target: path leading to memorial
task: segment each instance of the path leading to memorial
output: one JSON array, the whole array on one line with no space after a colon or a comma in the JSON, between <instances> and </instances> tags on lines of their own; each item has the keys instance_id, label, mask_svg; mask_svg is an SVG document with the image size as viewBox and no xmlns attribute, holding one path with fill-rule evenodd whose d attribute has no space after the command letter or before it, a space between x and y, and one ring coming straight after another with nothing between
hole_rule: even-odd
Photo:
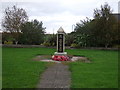
<instances>
[{"instance_id":1,"label":"path leading to memorial","mask_svg":"<svg viewBox=\"0 0 120 90\"><path fill-rule=\"evenodd\" d=\"M52 66L51 66L43 73L39 83L37 87L40 88L70 88L71 79L70 76L70 71L67 69L69 69L68 65L65 65L61 63L57 63L55 64Z\"/></svg>"}]
</instances>

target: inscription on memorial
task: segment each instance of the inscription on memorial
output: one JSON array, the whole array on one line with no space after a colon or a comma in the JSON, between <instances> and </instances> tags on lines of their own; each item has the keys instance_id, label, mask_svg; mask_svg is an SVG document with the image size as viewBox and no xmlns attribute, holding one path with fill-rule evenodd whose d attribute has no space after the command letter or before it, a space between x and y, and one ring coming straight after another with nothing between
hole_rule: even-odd
<instances>
[{"instance_id":1,"label":"inscription on memorial","mask_svg":"<svg viewBox=\"0 0 120 90\"><path fill-rule=\"evenodd\" d=\"M63 34L58 34L58 52L63 52Z\"/></svg>"}]
</instances>

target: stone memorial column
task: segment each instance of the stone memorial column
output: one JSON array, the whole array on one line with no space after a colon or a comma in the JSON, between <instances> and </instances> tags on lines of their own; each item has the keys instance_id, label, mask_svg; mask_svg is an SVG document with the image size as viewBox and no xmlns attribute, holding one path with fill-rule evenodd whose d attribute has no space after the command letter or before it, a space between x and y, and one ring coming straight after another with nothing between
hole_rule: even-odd
<instances>
[{"instance_id":1,"label":"stone memorial column","mask_svg":"<svg viewBox=\"0 0 120 90\"><path fill-rule=\"evenodd\" d=\"M63 52L65 51L65 33L62 27L60 27L57 32L57 52L55 52L55 55L67 55L67 52Z\"/></svg>"}]
</instances>

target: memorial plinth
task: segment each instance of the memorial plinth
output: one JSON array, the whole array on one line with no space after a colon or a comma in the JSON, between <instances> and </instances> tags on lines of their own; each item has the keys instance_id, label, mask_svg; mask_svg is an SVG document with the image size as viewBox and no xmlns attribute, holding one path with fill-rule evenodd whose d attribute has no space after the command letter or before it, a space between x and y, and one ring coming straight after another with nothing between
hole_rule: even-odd
<instances>
[{"instance_id":1,"label":"memorial plinth","mask_svg":"<svg viewBox=\"0 0 120 90\"><path fill-rule=\"evenodd\" d=\"M67 55L67 52L63 52L65 51L65 33L62 27L60 27L57 32L57 52L53 53L56 55Z\"/></svg>"}]
</instances>

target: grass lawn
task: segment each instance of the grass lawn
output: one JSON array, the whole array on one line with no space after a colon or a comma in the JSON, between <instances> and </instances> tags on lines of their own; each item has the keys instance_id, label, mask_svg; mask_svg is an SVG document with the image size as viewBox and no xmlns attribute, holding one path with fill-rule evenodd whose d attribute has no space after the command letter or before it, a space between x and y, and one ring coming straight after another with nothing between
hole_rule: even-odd
<instances>
[{"instance_id":1,"label":"grass lawn","mask_svg":"<svg viewBox=\"0 0 120 90\"><path fill-rule=\"evenodd\" d=\"M87 57L93 62L91 63L87 63L73 62L69 64L71 73L72 81L71 87L74 88L118 88L118 51L113 51L97 50L81 50L75 49L77 50L73 50L67 51L71 54L78 55L82 55Z\"/></svg>"},{"instance_id":2,"label":"grass lawn","mask_svg":"<svg viewBox=\"0 0 120 90\"><path fill-rule=\"evenodd\" d=\"M93 50L84 50L76 49L70 50L71 49L67 50L68 54L77 55L82 55L87 57L93 62L91 63L87 63L73 62L68 64L70 67L72 82L71 87L74 88L117 88L118 86L118 55L117 51L111 51ZM56 51L56 49L42 48L3 48L2 51L2 56L3 74L3 84L2 88L35 88L39 80L39 77L41 73L45 70L48 64L49 63L34 61L32 60L36 55L41 54L51 55L52 54Z\"/></svg>"},{"instance_id":3,"label":"grass lawn","mask_svg":"<svg viewBox=\"0 0 120 90\"><path fill-rule=\"evenodd\" d=\"M52 54L54 51L54 49L40 48L3 48L2 51L3 51L2 54L3 57L2 62L3 70L2 74L3 76L2 80L3 78L2 87L5 88L35 88L37 83L38 83L40 74L45 70L46 66L47 66L45 62L43 62L33 61L32 58L36 56L38 54Z\"/></svg>"}]
</instances>

